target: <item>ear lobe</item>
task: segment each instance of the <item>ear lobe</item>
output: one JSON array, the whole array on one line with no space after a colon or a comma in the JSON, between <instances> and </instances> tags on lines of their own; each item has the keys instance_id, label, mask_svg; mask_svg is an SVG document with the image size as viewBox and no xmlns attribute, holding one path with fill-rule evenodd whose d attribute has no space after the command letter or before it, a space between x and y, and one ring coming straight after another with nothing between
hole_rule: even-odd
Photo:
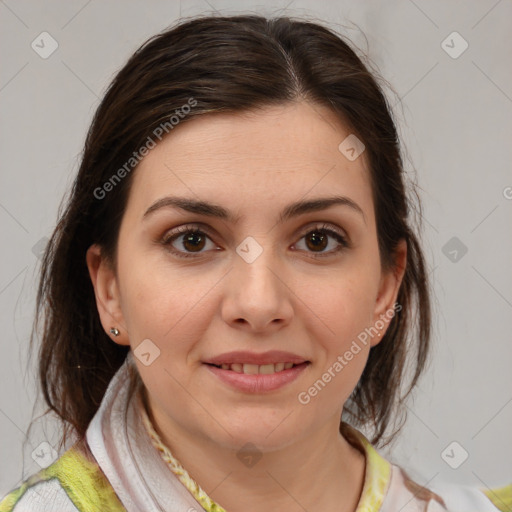
<instances>
[{"instance_id":1,"label":"ear lobe","mask_svg":"<svg viewBox=\"0 0 512 512\"><path fill-rule=\"evenodd\" d=\"M107 260L102 255L100 246L96 244L89 246L86 255L86 261L92 284L94 288L96 303L101 322L104 329L114 342L123 345L129 345L128 335L123 316L120 304L120 298L117 278L113 269ZM111 328L117 328L120 335L116 336L110 332Z\"/></svg>"},{"instance_id":2,"label":"ear lobe","mask_svg":"<svg viewBox=\"0 0 512 512\"><path fill-rule=\"evenodd\" d=\"M382 274L373 317L373 324L380 333L371 343L372 347L380 342L388 328L391 321L395 314L395 305L399 291L405 272L407 261L407 243L403 238L397 246L394 257L395 264L392 270Z\"/></svg>"}]
</instances>

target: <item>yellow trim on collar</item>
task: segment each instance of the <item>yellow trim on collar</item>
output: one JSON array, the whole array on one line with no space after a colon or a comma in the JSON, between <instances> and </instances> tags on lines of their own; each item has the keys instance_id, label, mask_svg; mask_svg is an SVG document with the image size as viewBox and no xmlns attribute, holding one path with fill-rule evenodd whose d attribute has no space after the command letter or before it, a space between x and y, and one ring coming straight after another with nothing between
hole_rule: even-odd
<instances>
[{"instance_id":1,"label":"yellow trim on collar","mask_svg":"<svg viewBox=\"0 0 512 512\"><path fill-rule=\"evenodd\" d=\"M28 489L39 483L56 479L64 490L77 509L81 512L126 512L126 510L118 498L109 482L97 464L86 457L75 445L67 451L51 465L28 478L20 487L8 494L0 504L0 512L9 512L14 509L16 505Z\"/></svg>"},{"instance_id":2,"label":"yellow trim on collar","mask_svg":"<svg viewBox=\"0 0 512 512\"><path fill-rule=\"evenodd\" d=\"M499 488L489 489L481 489L484 493L495 506L502 512L512 512L512 483L510 484Z\"/></svg>"},{"instance_id":3,"label":"yellow trim on collar","mask_svg":"<svg viewBox=\"0 0 512 512\"><path fill-rule=\"evenodd\" d=\"M360 431L344 422L343 429L344 435L351 444L357 447L364 453L366 460L365 478L360 500L357 507L356 512L372 512L380 510L389 487L391 475L391 464L377 451L366 437Z\"/></svg>"},{"instance_id":4,"label":"yellow trim on collar","mask_svg":"<svg viewBox=\"0 0 512 512\"><path fill-rule=\"evenodd\" d=\"M89 459L75 447L69 450L55 463L47 468L45 472L48 476L58 478L62 486L77 508L82 512L97 512L98 510L112 512L127 512L115 493L111 485L97 464Z\"/></svg>"}]
</instances>

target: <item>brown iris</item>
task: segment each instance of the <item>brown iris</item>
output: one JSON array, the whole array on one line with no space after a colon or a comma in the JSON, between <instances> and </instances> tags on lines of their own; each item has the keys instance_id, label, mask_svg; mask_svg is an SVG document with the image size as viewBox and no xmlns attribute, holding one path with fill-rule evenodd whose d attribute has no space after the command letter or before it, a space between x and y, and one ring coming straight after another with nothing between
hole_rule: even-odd
<instances>
[{"instance_id":1,"label":"brown iris","mask_svg":"<svg viewBox=\"0 0 512 512\"><path fill-rule=\"evenodd\" d=\"M205 239L203 235L199 233L190 233L183 237L183 246L188 250L192 251L193 253L195 248L199 251L203 249L205 243ZM189 245L186 244L191 244Z\"/></svg>"},{"instance_id":2,"label":"brown iris","mask_svg":"<svg viewBox=\"0 0 512 512\"><path fill-rule=\"evenodd\" d=\"M306 242L308 246L308 248L313 249L319 249L317 248L324 249L326 246L328 237L324 234L317 231L315 231L306 237ZM311 247L308 241L312 241Z\"/></svg>"}]
</instances>

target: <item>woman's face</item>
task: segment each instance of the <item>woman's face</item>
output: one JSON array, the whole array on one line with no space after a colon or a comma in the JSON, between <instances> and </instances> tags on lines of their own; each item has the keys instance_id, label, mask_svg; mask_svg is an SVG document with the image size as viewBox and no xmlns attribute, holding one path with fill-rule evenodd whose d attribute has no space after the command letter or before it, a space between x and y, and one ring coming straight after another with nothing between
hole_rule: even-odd
<instances>
[{"instance_id":1,"label":"woman's face","mask_svg":"<svg viewBox=\"0 0 512 512\"><path fill-rule=\"evenodd\" d=\"M364 151L356 160L351 149L340 145L350 134L330 111L316 105L301 103L265 109L259 113L202 115L173 129L142 161L135 172L119 236L116 276L100 258L98 247L92 246L87 257L105 331L116 325L122 332L115 342L130 345L149 398L151 410L162 432L180 432L236 450L250 441L263 451L277 449L326 428L337 432L343 405L357 384L366 363L370 347L378 343L390 321L402 274L381 273L371 189ZM224 369L213 367L206 362L221 357L215 361L235 364ZM347 199L327 207L320 202L334 197ZM281 372L283 363L307 362ZM404 264L405 252L403 245L399 263ZM244 351L238 358L228 353Z\"/></svg>"}]
</instances>

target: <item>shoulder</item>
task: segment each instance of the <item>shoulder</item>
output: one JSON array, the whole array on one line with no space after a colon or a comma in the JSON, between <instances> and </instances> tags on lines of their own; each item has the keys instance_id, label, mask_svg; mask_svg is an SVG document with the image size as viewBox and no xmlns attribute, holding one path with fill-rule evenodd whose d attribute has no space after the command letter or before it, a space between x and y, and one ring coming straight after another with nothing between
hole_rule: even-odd
<instances>
[{"instance_id":1,"label":"shoulder","mask_svg":"<svg viewBox=\"0 0 512 512\"><path fill-rule=\"evenodd\" d=\"M369 510L383 512L416 512L420 510L427 512L512 512L512 483L499 488L487 488L459 485L442 482L422 485L409 476L404 468L385 459L361 432L347 424L342 424L342 432L349 442L362 450L366 458L366 469L365 480L361 498L357 511Z\"/></svg>"},{"instance_id":2,"label":"shoulder","mask_svg":"<svg viewBox=\"0 0 512 512\"><path fill-rule=\"evenodd\" d=\"M491 500L500 511L504 512L508 512L512 511L512 483L507 485L499 488L487 489L483 490L484 494Z\"/></svg>"},{"instance_id":3,"label":"shoulder","mask_svg":"<svg viewBox=\"0 0 512 512\"><path fill-rule=\"evenodd\" d=\"M87 512L95 510L101 510L107 512L126 512L124 508L107 479L96 462L81 445L77 444L68 450L51 465L28 478L16 489L12 491L0 501L0 512Z\"/></svg>"},{"instance_id":4,"label":"shoulder","mask_svg":"<svg viewBox=\"0 0 512 512\"><path fill-rule=\"evenodd\" d=\"M512 512L512 483L508 485L498 488L484 488L473 486L449 484L450 483L438 483L431 488L442 496L446 504L448 510L452 510L471 511L476 509L483 512L489 511L490 512Z\"/></svg>"},{"instance_id":5,"label":"shoulder","mask_svg":"<svg viewBox=\"0 0 512 512\"><path fill-rule=\"evenodd\" d=\"M393 465L394 489L395 499L406 498L411 502L420 501L428 512L473 512L477 510L481 512L512 512L512 484L500 488L490 489L485 489L477 487L440 482L424 487L411 479L401 467ZM406 506L404 512L409 511Z\"/></svg>"}]
</instances>

